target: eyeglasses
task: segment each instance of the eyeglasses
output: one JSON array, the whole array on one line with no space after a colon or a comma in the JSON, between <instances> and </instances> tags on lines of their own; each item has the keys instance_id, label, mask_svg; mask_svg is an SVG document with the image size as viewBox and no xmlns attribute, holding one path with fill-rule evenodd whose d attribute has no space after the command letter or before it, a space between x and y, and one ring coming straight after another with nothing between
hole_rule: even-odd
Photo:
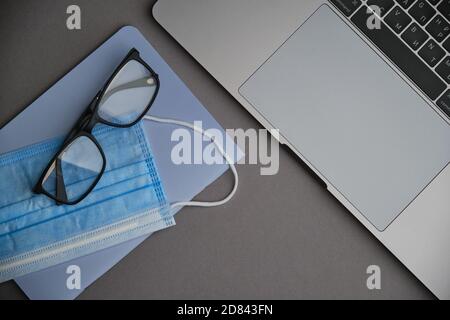
<instances>
[{"instance_id":1,"label":"eyeglasses","mask_svg":"<svg viewBox=\"0 0 450 320\"><path fill-rule=\"evenodd\" d=\"M81 201L93 190L105 171L106 159L102 148L92 133L93 128L99 123L115 127L124 128L131 127L141 120L148 111L156 98L160 85L158 76L140 57L139 53L136 49L132 49L111 76L104 86L94 98L77 122L66 138L61 149L50 162L44 171L34 189L36 194L44 194L60 204L74 205Z\"/></svg>"}]
</instances>

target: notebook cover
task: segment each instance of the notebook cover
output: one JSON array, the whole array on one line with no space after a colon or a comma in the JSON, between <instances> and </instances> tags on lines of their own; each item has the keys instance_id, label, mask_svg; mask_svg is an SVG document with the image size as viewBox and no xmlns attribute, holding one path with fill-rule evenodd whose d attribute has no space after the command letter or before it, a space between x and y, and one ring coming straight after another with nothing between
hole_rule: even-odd
<instances>
[{"instance_id":1,"label":"notebook cover","mask_svg":"<svg viewBox=\"0 0 450 320\"><path fill-rule=\"evenodd\" d=\"M154 115L187 121L203 121L203 128L215 128L224 131L217 122L206 110L198 100L136 28L129 26L122 28L18 115L0 130L0 154L53 137L66 134L80 114L130 49L134 47L140 51L141 57L160 75L161 87L157 98L149 113ZM30 299L74 299L87 287L116 264L147 237L140 237L111 248L16 279L17 283ZM170 139L173 127L146 121L145 127L168 198L170 202L190 200L220 176L228 169L228 165L174 165L170 158L171 150L174 144ZM78 265L82 271L80 290L69 290L66 286L67 275L66 270L69 265ZM239 160L243 154L237 149L235 160ZM233 143L228 136L228 143Z\"/></svg>"}]
</instances>

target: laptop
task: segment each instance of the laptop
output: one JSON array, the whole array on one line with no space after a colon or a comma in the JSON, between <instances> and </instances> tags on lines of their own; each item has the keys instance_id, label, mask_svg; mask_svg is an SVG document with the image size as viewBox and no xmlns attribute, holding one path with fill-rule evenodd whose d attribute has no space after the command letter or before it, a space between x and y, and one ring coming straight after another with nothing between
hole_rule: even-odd
<instances>
[{"instance_id":1,"label":"laptop","mask_svg":"<svg viewBox=\"0 0 450 320\"><path fill-rule=\"evenodd\" d=\"M439 298L450 298L450 20L450 0L227 0L158 0L153 9L154 18L236 99L267 129L280 129L280 143L287 145L324 183L329 191L419 279Z\"/></svg>"}]
</instances>

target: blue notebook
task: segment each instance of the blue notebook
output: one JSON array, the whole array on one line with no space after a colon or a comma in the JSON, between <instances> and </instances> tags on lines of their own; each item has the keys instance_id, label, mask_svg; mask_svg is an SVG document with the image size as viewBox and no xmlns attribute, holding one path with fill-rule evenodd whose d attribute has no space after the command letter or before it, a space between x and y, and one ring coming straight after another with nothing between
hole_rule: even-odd
<instances>
[{"instance_id":1,"label":"blue notebook","mask_svg":"<svg viewBox=\"0 0 450 320\"><path fill-rule=\"evenodd\" d=\"M215 128L224 131L220 126L136 28L127 26L122 28L16 117L0 130L0 154L53 137L63 135L69 131L74 122L132 46L139 50L141 55L160 76L161 88L157 99L149 114L187 121L203 121L203 128ZM17 283L30 299L74 299L86 288L123 258L148 237L141 237L108 249L16 279ZM167 125L145 122L145 128L151 142L157 165L170 202L190 200L220 176L228 169L228 165L174 165L169 155L175 142L171 142L171 133L174 128ZM67 268L70 264L81 267L81 289L70 290L66 288ZM238 161L243 155L236 146L235 161ZM233 143L229 137L228 143Z\"/></svg>"}]
</instances>

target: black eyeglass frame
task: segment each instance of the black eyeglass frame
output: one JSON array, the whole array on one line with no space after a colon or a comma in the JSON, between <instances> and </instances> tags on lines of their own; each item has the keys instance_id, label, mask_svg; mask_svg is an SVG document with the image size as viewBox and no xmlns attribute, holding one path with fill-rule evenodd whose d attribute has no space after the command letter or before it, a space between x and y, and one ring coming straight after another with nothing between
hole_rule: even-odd
<instances>
[{"instance_id":1,"label":"black eyeglass frame","mask_svg":"<svg viewBox=\"0 0 450 320\"><path fill-rule=\"evenodd\" d=\"M92 134L94 127L99 123L114 127L123 128L131 127L138 123L145 115L149 110L153 104L158 94L160 86L159 76L140 56L138 49L132 48L116 69L82 114L64 141L63 145L46 167L37 183L32 191L37 194L43 194L56 201L57 205L65 204L66 205L74 205L85 199L92 191L98 183L103 175L106 167L106 157L100 144ZM152 98L143 112L136 120L128 124L121 124L113 123L104 119L99 115L98 111L100 104L99 104L112 81L125 65L132 60L139 62L149 71L151 76L155 81L155 91ZM76 200L69 201L65 193L65 187L62 176L59 158L69 145L79 138L85 136L95 144L99 151L103 160L102 168L96 179L87 191ZM48 172L54 163L56 164L57 186L56 195L50 194L43 186L44 181Z\"/></svg>"}]
</instances>

